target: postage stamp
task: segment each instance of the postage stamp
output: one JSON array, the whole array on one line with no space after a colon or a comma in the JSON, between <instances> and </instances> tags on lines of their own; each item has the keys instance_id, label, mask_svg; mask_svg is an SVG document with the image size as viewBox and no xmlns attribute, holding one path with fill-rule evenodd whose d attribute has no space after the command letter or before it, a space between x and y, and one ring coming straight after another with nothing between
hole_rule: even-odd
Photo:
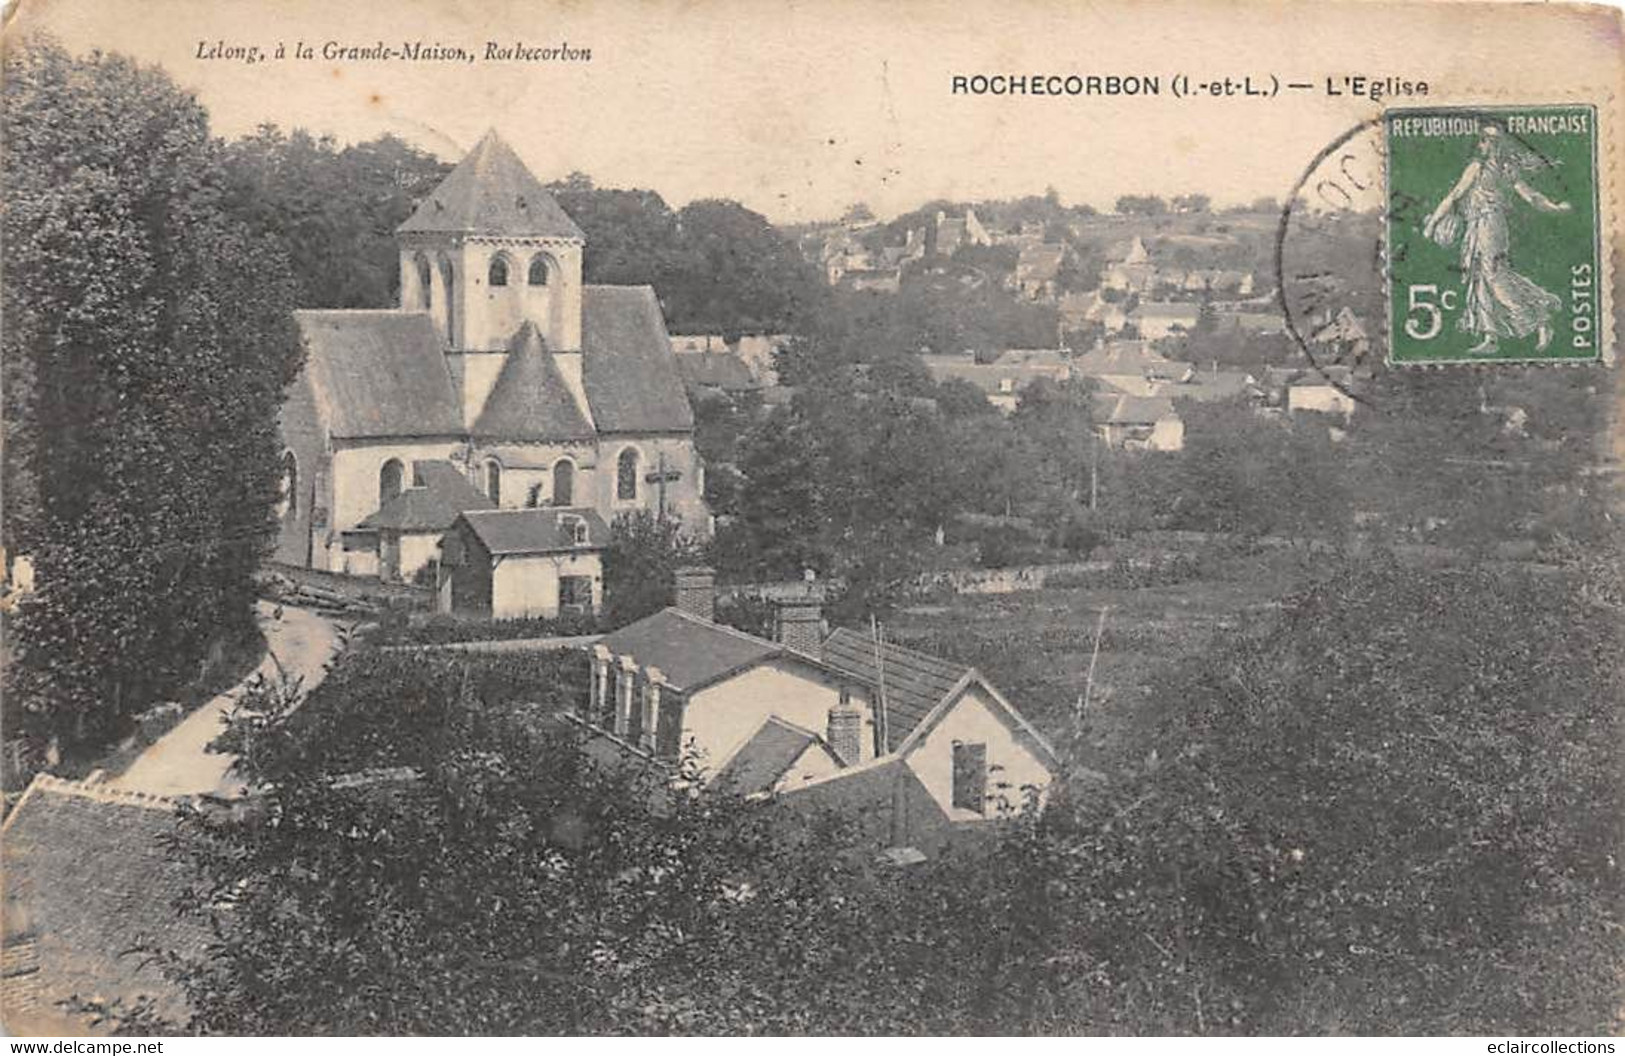
<instances>
[{"instance_id":1,"label":"postage stamp","mask_svg":"<svg viewBox=\"0 0 1625 1056\"><path fill-rule=\"evenodd\" d=\"M1597 156L1597 114L1591 105L1394 109L1383 116L1387 202L1389 361L1397 365L1588 362L1600 360L1603 334Z\"/></svg>"}]
</instances>

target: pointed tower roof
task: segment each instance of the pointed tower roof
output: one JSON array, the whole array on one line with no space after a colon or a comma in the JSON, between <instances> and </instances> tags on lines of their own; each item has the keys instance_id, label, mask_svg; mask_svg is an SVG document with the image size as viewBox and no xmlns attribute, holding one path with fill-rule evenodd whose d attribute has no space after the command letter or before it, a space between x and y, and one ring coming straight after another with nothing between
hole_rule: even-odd
<instances>
[{"instance_id":1,"label":"pointed tower roof","mask_svg":"<svg viewBox=\"0 0 1625 1056\"><path fill-rule=\"evenodd\" d=\"M509 353L473 430L474 437L481 440L550 441L592 440L596 432L583 415L536 327L527 320L509 344Z\"/></svg>"},{"instance_id":2,"label":"pointed tower roof","mask_svg":"<svg viewBox=\"0 0 1625 1056\"><path fill-rule=\"evenodd\" d=\"M396 230L400 233L472 233L570 238L584 241L584 235L523 162L494 130L490 129L434 191L420 203L414 213Z\"/></svg>"}]
</instances>

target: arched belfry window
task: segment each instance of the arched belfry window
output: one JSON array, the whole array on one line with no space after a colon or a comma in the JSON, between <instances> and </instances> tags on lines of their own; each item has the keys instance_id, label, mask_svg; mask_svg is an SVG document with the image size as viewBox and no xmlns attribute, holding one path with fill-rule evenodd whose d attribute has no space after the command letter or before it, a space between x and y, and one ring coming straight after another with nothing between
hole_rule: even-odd
<instances>
[{"instance_id":1,"label":"arched belfry window","mask_svg":"<svg viewBox=\"0 0 1625 1056\"><path fill-rule=\"evenodd\" d=\"M379 501L380 507L397 497L402 492L404 468L400 460L392 458L386 461L380 469L379 482Z\"/></svg>"},{"instance_id":2,"label":"arched belfry window","mask_svg":"<svg viewBox=\"0 0 1625 1056\"><path fill-rule=\"evenodd\" d=\"M533 286L545 286L548 282L548 266L545 256L538 255L531 260L528 270L528 285Z\"/></svg>"},{"instance_id":3,"label":"arched belfry window","mask_svg":"<svg viewBox=\"0 0 1625 1056\"><path fill-rule=\"evenodd\" d=\"M566 459L560 459L553 468L553 492L552 505L557 506L569 506L573 504L573 487L574 467L573 463Z\"/></svg>"},{"instance_id":4,"label":"arched belfry window","mask_svg":"<svg viewBox=\"0 0 1625 1056\"><path fill-rule=\"evenodd\" d=\"M493 459L486 463L486 492L493 505L500 506L501 502L501 483L502 471L500 463Z\"/></svg>"},{"instance_id":5,"label":"arched belfry window","mask_svg":"<svg viewBox=\"0 0 1625 1056\"><path fill-rule=\"evenodd\" d=\"M617 499L625 501L635 500L638 496L638 483L639 457L636 449L628 448L620 454L617 464Z\"/></svg>"},{"instance_id":6,"label":"arched belfry window","mask_svg":"<svg viewBox=\"0 0 1625 1056\"><path fill-rule=\"evenodd\" d=\"M454 344L457 335L455 276L453 266L448 259L442 258L439 263L446 303L446 335L448 344Z\"/></svg>"},{"instance_id":7,"label":"arched belfry window","mask_svg":"<svg viewBox=\"0 0 1625 1056\"><path fill-rule=\"evenodd\" d=\"M281 511L286 516L295 516L298 512L298 472L296 455L290 450L283 455Z\"/></svg>"},{"instance_id":8,"label":"arched belfry window","mask_svg":"<svg viewBox=\"0 0 1625 1056\"><path fill-rule=\"evenodd\" d=\"M432 285L432 270L428 261L421 253L414 258L419 282L421 307L425 310L431 309L433 304Z\"/></svg>"},{"instance_id":9,"label":"arched belfry window","mask_svg":"<svg viewBox=\"0 0 1625 1056\"><path fill-rule=\"evenodd\" d=\"M508 284L509 272L509 267L506 257L500 254L493 258L490 264L488 274L489 285L493 287L504 287Z\"/></svg>"}]
</instances>

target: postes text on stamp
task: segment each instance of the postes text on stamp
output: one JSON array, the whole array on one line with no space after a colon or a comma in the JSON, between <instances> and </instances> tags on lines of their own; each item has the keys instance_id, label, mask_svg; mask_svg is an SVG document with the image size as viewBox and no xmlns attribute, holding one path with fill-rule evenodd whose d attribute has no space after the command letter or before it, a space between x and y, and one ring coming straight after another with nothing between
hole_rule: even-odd
<instances>
[{"instance_id":1,"label":"postes text on stamp","mask_svg":"<svg viewBox=\"0 0 1625 1056\"><path fill-rule=\"evenodd\" d=\"M1399 365L1586 362L1600 359L1602 336L1596 113L1589 105L1390 110L1383 119L1387 164L1387 229L1390 362Z\"/></svg>"}]
</instances>

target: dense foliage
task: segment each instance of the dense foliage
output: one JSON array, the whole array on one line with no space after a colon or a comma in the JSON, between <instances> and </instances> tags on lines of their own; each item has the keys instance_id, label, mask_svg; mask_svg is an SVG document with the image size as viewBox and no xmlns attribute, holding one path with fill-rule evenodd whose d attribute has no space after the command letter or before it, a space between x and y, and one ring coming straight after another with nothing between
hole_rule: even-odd
<instances>
[{"instance_id":1,"label":"dense foliage","mask_svg":"<svg viewBox=\"0 0 1625 1056\"><path fill-rule=\"evenodd\" d=\"M6 628L15 651L6 672L6 725L37 749L52 738L92 747L120 730L129 714L182 687L228 639L253 636L251 575L269 538L280 475L275 419L283 388L298 368L299 348L291 317L293 287L284 257L232 215L226 169L201 107L159 70L100 53L77 59L52 43L39 42L7 50L4 94L6 207L4 217L5 548L33 559L38 586Z\"/></svg>"},{"instance_id":2,"label":"dense foliage","mask_svg":"<svg viewBox=\"0 0 1625 1056\"><path fill-rule=\"evenodd\" d=\"M450 166L390 135L341 148L331 137L318 138L299 128L290 133L268 123L226 147L224 155L231 208L260 235L282 246L292 261L299 308L385 308L399 304L399 253L395 229L410 216L416 204L449 172Z\"/></svg>"},{"instance_id":3,"label":"dense foliage","mask_svg":"<svg viewBox=\"0 0 1625 1056\"><path fill-rule=\"evenodd\" d=\"M597 188L588 177L578 173L551 186L557 200L586 234L585 277L586 282L654 286L671 329L679 333L718 333L731 338L745 332L784 332L800 324L822 303L826 293L814 269L801 258L795 246L758 214L732 201L713 199L695 201L673 211L655 191Z\"/></svg>"},{"instance_id":4,"label":"dense foliage","mask_svg":"<svg viewBox=\"0 0 1625 1056\"><path fill-rule=\"evenodd\" d=\"M671 792L637 773L585 764L557 711L585 689L585 665L569 653L485 658L351 652L299 712L258 719L234 735L263 791L251 811L187 815L179 847L201 870L189 910L214 916L224 930L207 960L168 963L196 1005L191 1030L239 1033L734 1033L1603 1033L1617 1026L1617 967L1625 953L1618 865L1622 847L1619 578L1601 562L1543 574L1481 569L1428 572L1385 560L1331 560L1304 588L1168 676L1159 687L1170 716L1157 753L1110 783L1079 782L1039 817L1018 817L930 862L902 870L876 866L848 818L808 816L715 793Z\"/></svg>"}]
</instances>

